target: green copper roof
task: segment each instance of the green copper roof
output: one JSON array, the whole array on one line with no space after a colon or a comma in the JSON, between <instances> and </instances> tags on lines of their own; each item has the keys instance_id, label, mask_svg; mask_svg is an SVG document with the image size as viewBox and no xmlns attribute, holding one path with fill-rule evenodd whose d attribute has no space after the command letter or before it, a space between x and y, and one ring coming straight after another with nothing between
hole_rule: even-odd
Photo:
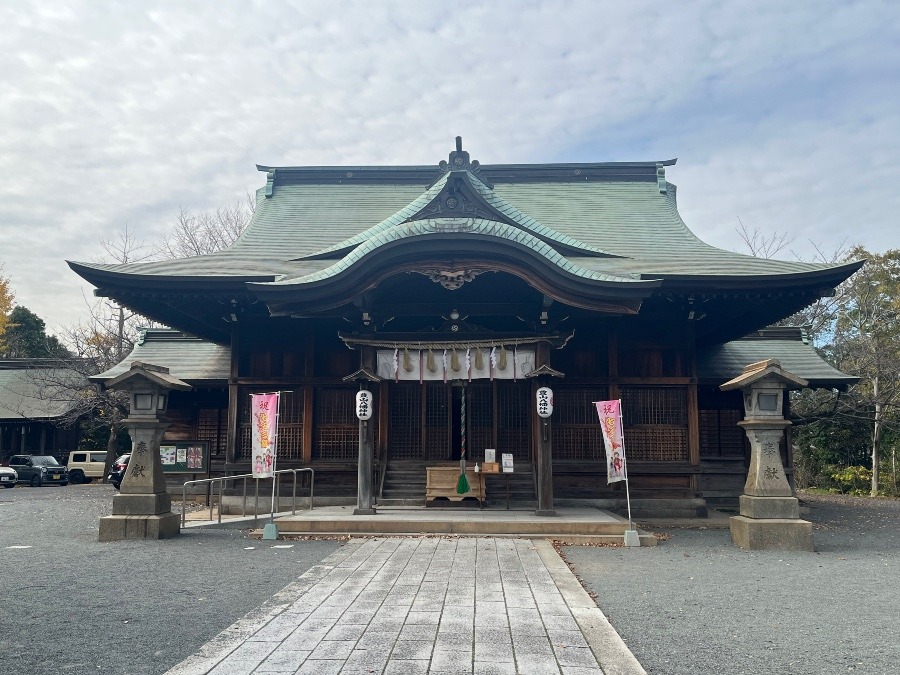
<instances>
[{"instance_id":1,"label":"green copper roof","mask_svg":"<svg viewBox=\"0 0 900 675\"><path fill-rule=\"evenodd\" d=\"M804 329L797 327L776 327L763 329L741 339L713 346L697 352L697 375L701 381L719 385L741 374L745 366L768 359L778 359L783 368L808 381L811 388L832 388L843 389L857 382L860 378L840 372L822 358L808 342Z\"/></svg>"},{"instance_id":2,"label":"green copper roof","mask_svg":"<svg viewBox=\"0 0 900 675\"><path fill-rule=\"evenodd\" d=\"M416 220L435 219L442 217L456 218L471 216L464 211L439 215L435 213L429 218L420 217L421 213L429 208L448 187L448 179L453 178L455 182L461 182L476 193L493 213L475 215L480 218L505 222L516 226L530 233L540 240L557 248L561 246L585 255L611 256L606 251L583 243L543 225L496 195L492 189L468 170L448 172L433 185L415 200L385 220L359 234L307 257L312 258L329 257L337 253L345 253L354 247L373 238L400 224Z\"/></svg>"},{"instance_id":3,"label":"green copper roof","mask_svg":"<svg viewBox=\"0 0 900 675\"><path fill-rule=\"evenodd\" d=\"M94 382L112 379L127 372L130 367L131 362L135 361L169 368L169 373L178 379L190 382L226 381L230 373L230 349L186 334L180 331L165 329L144 329L140 340L129 355L121 362L110 369L91 378Z\"/></svg>"},{"instance_id":4,"label":"green copper roof","mask_svg":"<svg viewBox=\"0 0 900 675\"><path fill-rule=\"evenodd\" d=\"M631 283L642 283L633 276L615 276L587 269L568 260L553 248L529 232L521 230L512 225L481 219L430 219L405 223L388 227L369 237L342 259L323 270L301 277L282 280L274 283L279 285L313 283L335 276L348 269L374 251L384 246L404 239L442 235L452 232L497 239L530 249L551 263L572 275L596 281Z\"/></svg>"},{"instance_id":5,"label":"green copper roof","mask_svg":"<svg viewBox=\"0 0 900 675\"><path fill-rule=\"evenodd\" d=\"M686 275L691 277L722 276L790 275L838 268L838 265L762 259L723 250L704 243L687 228L677 210L674 185L669 184L666 194L661 194L655 182L641 181L584 182L550 183L496 183L493 194L538 223L576 241L614 256L585 260L583 266L600 273L616 276L639 274L649 278ZM354 183L341 184L300 183L278 186L268 200L260 190L257 207L248 229L230 249L201 257L124 265L83 264L84 268L144 275L185 276L223 276L271 275L283 278L299 277L326 268L331 262L308 259L318 253L361 242L363 231L379 232L379 226L393 227L407 206L417 202L425 191L422 185Z\"/></svg>"}]
</instances>

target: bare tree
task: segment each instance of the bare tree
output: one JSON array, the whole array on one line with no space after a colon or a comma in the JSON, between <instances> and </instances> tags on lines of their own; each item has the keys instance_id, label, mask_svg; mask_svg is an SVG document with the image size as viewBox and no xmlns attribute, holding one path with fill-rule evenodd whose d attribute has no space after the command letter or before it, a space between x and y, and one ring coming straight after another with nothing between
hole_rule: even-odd
<instances>
[{"instance_id":1,"label":"bare tree","mask_svg":"<svg viewBox=\"0 0 900 675\"><path fill-rule=\"evenodd\" d=\"M198 256L222 250L233 244L246 228L249 223L255 208L255 197L248 192L246 197L229 205L220 207L214 211L195 213L189 209L182 207L179 212L176 224L168 234L160 238L153 246L153 255L157 258L180 258Z\"/></svg>"},{"instance_id":2,"label":"bare tree","mask_svg":"<svg viewBox=\"0 0 900 675\"><path fill-rule=\"evenodd\" d=\"M746 226L738 215L739 226L735 229L752 256L767 259L772 259L780 252L789 246L795 241L795 237L785 232L774 232L768 235L755 226L751 229Z\"/></svg>"}]
</instances>

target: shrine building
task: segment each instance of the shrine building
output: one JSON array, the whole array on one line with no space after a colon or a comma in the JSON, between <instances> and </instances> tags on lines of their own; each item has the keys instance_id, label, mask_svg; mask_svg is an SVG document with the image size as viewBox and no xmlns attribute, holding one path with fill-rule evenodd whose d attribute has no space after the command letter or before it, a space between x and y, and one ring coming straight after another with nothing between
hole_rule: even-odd
<instances>
[{"instance_id":1,"label":"shrine building","mask_svg":"<svg viewBox=\"0 0 900 675\"><path fill-rule=\"evenodd\" d=\"M740 393L718 390L749 363L773 357L816 387L842 388L855 380L821 361L799 328L767 328L826 295L862 265L767 260L718 249L699 240L678 215L675 186L665 178L674 161L566 164L480 165L457 143L447 160L433 166L258 167L266 176L248 230L227 250L198 257L122 265L70 262L70 267L105 296L173 330L148 330L130 358L103 376L113 377L133 359L168 367L173 375L196 386L193 392L171 393L169 438L209 441L212 452L212 476L250 472L250 393L283 391L278 436L278 468L315 467L316 493L351 499L356 495L359 424L355 414L355 393L363 386L374 393L374 491L379 502L424 499L425 466L481 460L488 447L515 459L515 497L534 501L539 447L535 392L540 385L553 389L551 484L556 499L621 499L621 482L608 487L601 431L592 401L621 398L631 497L735 502L746 478L747 454ZM792 461L789 442L781 449L789 477Z\"/></svg>"}]
</instances>

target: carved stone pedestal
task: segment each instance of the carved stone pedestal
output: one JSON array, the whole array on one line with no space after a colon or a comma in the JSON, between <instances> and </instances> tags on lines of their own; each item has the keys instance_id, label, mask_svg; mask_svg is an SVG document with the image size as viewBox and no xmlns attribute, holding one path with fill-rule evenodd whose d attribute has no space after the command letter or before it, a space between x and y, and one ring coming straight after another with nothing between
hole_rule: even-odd
<instances>
[{"instance_id":1,"label":"carved stone pedestal","mask_svg":"<svg viewBox=\"0 0 900 675\"><path fill-rule=\"evenodd\" d=\"M782 369L777 361L770 360L747 366L742 375L723 385L722 390L742 388L745 405L745 420L739 423L746 433L751 447L751 460L744 492L740 499L740 515L730 518L730 527L733 543L742 549L757 550L773 549L813 551L812 523L799 518L799 504L786 477L779 448L780 442L790 422L782 416L785 389L806 386L807 382Z\"/></svg>"},{"instance_id":2,"label":"carved stone pedestal","mask_svg":"<svg viewBox=\"0 0 900 675\"><path fill-rule=\"evenodd\" d=\"M730 527L733 543L740 548L748 550L787 550L814 551L812 524L808 521L797 519L755 519L742 516L730 517Z\"/></svg>"},{"instance_id":3,"label":"carved stone pedestal","mask_svg":"<svg viewBox=\"0 0 900 675\"><path fill-rule=\"evenodd\" d=\"M180 535L180 515L171 512L158 515L135 515L131 516L115 515L100 518L99 542L115 541L131 539L165 539Z\"/></svg>"}]
</instances>

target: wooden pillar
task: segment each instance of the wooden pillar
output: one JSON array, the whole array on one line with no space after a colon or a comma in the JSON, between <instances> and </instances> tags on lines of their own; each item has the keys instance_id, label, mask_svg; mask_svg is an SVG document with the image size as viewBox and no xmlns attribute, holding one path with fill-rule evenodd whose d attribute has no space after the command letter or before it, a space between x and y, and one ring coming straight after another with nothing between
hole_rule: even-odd
<instances>
[{"instance_id":1,"label":"wooden pillar","mask_svg":"<svg viewBox=\"0 0 900 675\"><path fill-rule=\"evenodd\" d=\"M620 398L619 386L617 381L618 375L618 337L617 324L612 324L608 331L608 373L610 380L608 396L610 400L615 400Z\"/></svg>"},{"instance_id":2,"label":"wooden pillar","mask_svg":"<svg viewBox=\"0 0 900 675\"><path fill-rule=\"evenodd\" d=\"M558 515L554 508L553 486L552 451L552 433L551 418L542 418L537 415L535 394L538 388L533 385L531 407L537 419L537 467L538 479L537 483L538 493L538 503L535 515L545 517L552 517Z\"/></svg>"},{"instance_id":3,"label":"wooden pillar","mask_svg":"<svg viewBox=\"0 0 900 675\"><path fill-rule=\"evenodd\" d=\"M302 438L302 461L306 464L310 464L312 460L313 433L314 417L314 392L313 385L308 384L303 387L303 415Z\"/></svg>"},{"instance_id":4,"label":"wooden pillar","mask_svg":"<svg viewBox=\"0 0 900 675\"><path fill-rule=\"evenodd\" d=\"M230 359L230 370L228 388L228 405L226 435L226 466L237 461L238 446L240 442L239 429L239 387L238 383L240 354L239 349L239 337L237 325L232 324Z\"/></svg>"},{"instance_id":5,"label":"wooden pillar","mask_svg":"<svg viewBox=\"0 0 900 675\"><path fill-rule=\"evenodd\" d=\"M687 437L689 460L692 467L699 467L700 461L699 409L698 404L698 386L694 380L687 388ZM690 474L690 490L695 496L699 496L700 490L700 476L696 470Z\"/></svg>"},{"instance_id":6,"label":"wooden pillar","mask_svg":"<svg viewBox=\"0 0 900 675\"><path fill-rule=\"evenodd\" d=\"M358 484L357 507L354 511L354 515L375 515L376 511L373 507L373 491L372 458L373 452L371 426L370 421L360 419L359 424Z\"/></svg>"},{"instance_id":7,"label":"wooden pillar","mask_svg":"<svg viewBox=\"0 0 900 675\"><path fill-rule=\"evenodd\" d=\"M700 477L698 470L700 463L700 440L698 390L696 366L696 350L694 324L690 320L686 329L685 350L687 358L686 368L690 381L687 393L687 434L688 452L690 464L695 468L690 477L690 490L696 496L700 496Z\"/></svg>"},{"instance_id":8,"label":"wooden pillar","mask_svg":"<svg viewBox=\"0 0 900 675\"><path fill-rule=\"evenodd\" d=\"M302 445L301 453L303 463L312 464L312 453L314 438L314 390L312 384L306 384L303 388L303 412ZM315 376L315 339L313 334L307 334L305 343L304 364L304 375L308 381Z\"/></svg>"}]
</instances>

